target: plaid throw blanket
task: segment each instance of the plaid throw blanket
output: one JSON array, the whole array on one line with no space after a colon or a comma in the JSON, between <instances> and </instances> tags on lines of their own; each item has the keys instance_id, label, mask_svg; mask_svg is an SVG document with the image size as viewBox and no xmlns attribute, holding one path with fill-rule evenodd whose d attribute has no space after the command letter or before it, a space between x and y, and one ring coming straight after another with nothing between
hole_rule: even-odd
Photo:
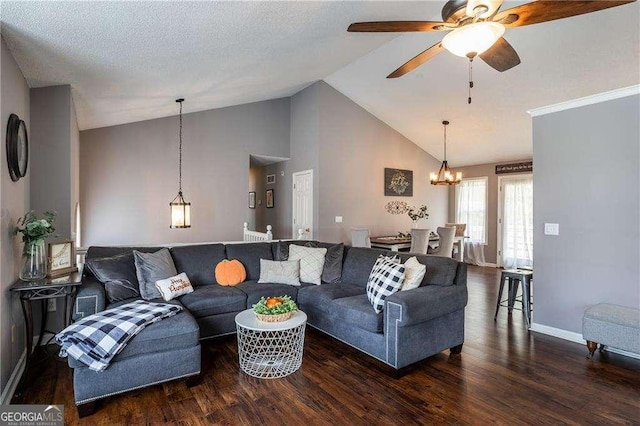
<instances>
[{"instance_id":1,"label":"plaid throw blanket","mask_svg":"<svg viewBox=\"0 0 640 426\"><path fill-rule=\"evenodd\" d=\"M139 300L129 303L88 316L71 325L56 335L55 339L61 346L59 356L64 357L69 356L87 365L91 370L102 371L106 369L111 361L126 345L132 338L147 326L168 317L175 315L183 309L181 306L162 303L153 303Z\"/></svg>"}]
</instances>

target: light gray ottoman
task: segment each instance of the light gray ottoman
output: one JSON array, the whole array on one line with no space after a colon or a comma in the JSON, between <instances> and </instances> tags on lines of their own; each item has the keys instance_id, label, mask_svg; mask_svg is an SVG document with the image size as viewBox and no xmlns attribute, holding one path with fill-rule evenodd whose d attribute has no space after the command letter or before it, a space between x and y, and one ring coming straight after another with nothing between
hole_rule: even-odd
<instances>
[{"instance_id":1,"label":"light gray ottoman","mask_svg":"<svg viewBox=\"0 0 640 426\"><path fill-rule=\"evenodd\" d=\"M583 338L586 340L589 353L588 357L592 357L599 343L601 351L604 346L609 346L631 352L640 354L640 309L633 308L603 303L590 307L585 311L583 319Z\"/></svg>"}]
</instances>

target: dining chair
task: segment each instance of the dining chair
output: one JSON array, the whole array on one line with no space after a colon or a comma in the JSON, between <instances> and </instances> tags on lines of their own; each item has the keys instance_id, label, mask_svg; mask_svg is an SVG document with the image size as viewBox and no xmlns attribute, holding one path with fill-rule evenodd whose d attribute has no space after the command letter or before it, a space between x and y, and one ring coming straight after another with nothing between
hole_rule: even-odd
<instances>
[{"instance_id":1,"label":"dining chair","mask_svg":"<svg viewBox=\"0 0 640 426\"><path fill-rule=\"evenodd\" d=\"M447 223L446 222L445 227L455 227L456 231L455 236L457 237L461 237L465 235L466 228L466 224L454 223Z\"/></svg>"},{"instance_id":2,"label":"dining chair","mask_svg":"<svg viewBox=\"0 0 640 426\"><path fill-rule=\"evenodd\" d=\"M351 242L352 247L362 247L371 248L371 244L369 232L369 228L351 228Z\"/></svg>"},{"instance_id":3,"label":"dining chair","mask_svg":"<svg viewBox=\"0 0 640 426\"><path fill-rule=\"evenodd\" d=\"M414 228L410 230L411 234L411 245L410 252L415 253L426 254L428 249L429 241L430 229L422 229Z\"/></svg>"},{"instance_id":4,"label":"dining chair","mask_svg":"<svg viewBox=\"0 0 640 426\"><path fill-rule=\"evenodd\" d=\"M438 247L434 251L430 253L435 256L446 257L452 257L453 245L455 236L456 228L452 227L438 227L437 230L439 237Z\"/></svg>"}]
</instances>

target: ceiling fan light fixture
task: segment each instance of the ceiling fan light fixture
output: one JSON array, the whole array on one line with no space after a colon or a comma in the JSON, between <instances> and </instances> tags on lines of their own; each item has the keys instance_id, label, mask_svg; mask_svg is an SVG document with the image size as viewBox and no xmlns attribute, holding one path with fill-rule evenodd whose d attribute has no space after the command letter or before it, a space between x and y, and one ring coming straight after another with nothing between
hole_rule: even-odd
<instances>
[{"instance_id":1,"label":"ceiling fan light fixture","mask_svg":"<svg viewBox=\"0 0 640 426\"><path fill-rule=\"evenodd\" d=\"M442 40L442 44L447 50L455 55L462 57L473 57L482 53L488 49L499 39L504 35L505 28L501 23L488 21L478 22L466 25L447 34Z\"/></svg>"}]
</instances>

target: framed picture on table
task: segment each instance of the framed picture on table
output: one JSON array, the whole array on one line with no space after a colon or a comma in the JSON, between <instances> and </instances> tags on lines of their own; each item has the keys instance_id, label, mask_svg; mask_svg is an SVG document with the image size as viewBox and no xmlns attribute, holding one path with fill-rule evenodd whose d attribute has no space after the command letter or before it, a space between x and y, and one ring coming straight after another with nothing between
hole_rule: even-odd
<instances>
[{"instance_id":1,"label":"framed picture on table","mask_svg":"<svg viewBox=\"0 0 640 426\"><path fill-rule=\"evenodd\" d=\"M64 241L48 243L47 248L47 259L48 261L47 276L50 277L62 275L77 271L75 251L75 242L72 240L66 240Z\"/></svg>"},{"instance_id":2,"label":"framed picture on table","mask_svg":"<svg viewBox=\"0 0 640 426\"><path fill-rule=\"evenodd\" d=\"M273 189L269 189L267 190L266 191L266 208L273 208L274 206L274 191Z\"/></svg>"}]
</instances>

